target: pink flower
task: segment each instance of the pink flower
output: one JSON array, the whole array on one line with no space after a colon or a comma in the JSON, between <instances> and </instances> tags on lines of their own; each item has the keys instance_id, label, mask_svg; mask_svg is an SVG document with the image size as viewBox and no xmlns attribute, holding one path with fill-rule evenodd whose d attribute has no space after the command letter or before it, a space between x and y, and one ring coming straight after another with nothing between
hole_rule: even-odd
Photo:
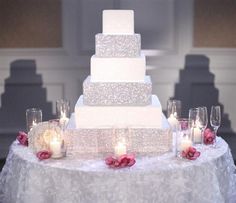
<instances>
[{"instance_id":1,"label":"pink flower","mask_svg":"<svg viewBox=\"0 0 236 203\"><path fill-rule=\"evenodd\" d=\"M204 144L209 145L209 144L213 144L216 138L215 133L208 128L204 131Z\"/></svg>"},{"instance_id":2,"label":"pink flower","mask_svg":"<svg viewBox=\"0 0 236 203\"><path fill-rule=\"evenodd\" d=\"M39 160L49 159L51 157L52 153L51 152L46 150L44 150L37 152L37 154L36 155Z\"/></svg>"},{"instance_id":3,"label":"pink flower","mask_svg":"<svg viewBox=\"0 0 236 203\"><path fill-rule=\"evenodd\" d=\"M194 160L198 158L200 156L200 152L195 149L197 148L191 147L187 148L186 150L182 151L182 157L190 160Z\"/></svg>"},{"instance_id":4,"label":"pink flower","mask_svg":"<svg viewBox=\"0 0 236 203\"><path fill-rule=\"evenodd\" d=\"M129 167L133 166L136 162L135 160L135 156L131 154L130 155L126 154L124 155L122 155L117 158L115 157L110 156L105 159L105 161L106 165L107 165L111 168L120 168Z\"/></svg>"},{"instance_id":5,"label":"pink flower","mask_svg":"<svg viewBox=\"0 0 236 203\"><path fill-rule=\"evenodd\" d=\"M28 146L28 138L26 133L22 131L19 131L17 135L17 138L16 138L19 142L20 144L24 146Z\"/></svg>"},{"instance_id":6,"label":"pink flower","mask_svg":"<svg viewBox=\"0 0 236 203\"><path fill-rule=\"evenodd\" d=\"M180 125L181 130L187 130L188 128L189 123L188 125L189 121L190 120L182 118L178 120Z\"/></svg>"}]
</instances>

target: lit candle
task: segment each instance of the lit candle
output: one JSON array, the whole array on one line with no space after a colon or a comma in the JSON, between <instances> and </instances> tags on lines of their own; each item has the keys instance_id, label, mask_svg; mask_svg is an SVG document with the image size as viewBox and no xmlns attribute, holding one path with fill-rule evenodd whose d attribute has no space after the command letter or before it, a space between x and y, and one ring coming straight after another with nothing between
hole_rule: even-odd
<instances>
[{"instance_id":1,"label":"lit candle","mask_svg":"<svg viewBox=\"0 0 236 203\"><path fill-rule=\"evenodd\" d=\"M173 130L177 129L179 123L177 119L176 118L177 115L176 112L174 114L170 114L170 117L167 119L172 129L175 129Z\"/></svg>"},{"instance_id":2,"label":"lit candle","mask_svg":"<svg viewBox=\"0 0 236 203\"><path fill-rule=\"evenodd\" d=\"M35 126L37 125L37 122L34 120L33 119L32 125Z\"/></svg>"},{"instance_id":3,"label":"lit candle","mask_svg":"<svg viewBox=\"0 0 236 203\"><path fill-rule=\"evenodd\" d=\"M65 113L63 112L62 111L61 116L60 121L59 121L61 125L66 126L69 121L69 118L67 118Z\"/></svg>"},{"instance_id":4,"label":"lit candle","mask_svg":"<svg viewBox=\"0 0 236 203\"><path fill-rule=\"evenodd\" d=\"M191 145L192 147L192 141L187 137L185 137L181 140L180 145L180 150L183 151L190 147Z\"/></svg>"},{"instance_id":5,"label":"lit candle","mask_svg":"<svg viewBox=\"0 0 236 203\"><path fill-rule=\"evenodd\" d=\"M37 125L37 124L36 120L33 120L32 123L31 127L30 125L30 130L33 130L31 129Z\"/></svg>"},{"instance_id":6,"label":"lit candle","mask_svg":"<svg viewBox=\"0 0 236 203\"><path fill-rule=\"evenodd\" d=\"M62 140L59 139L54 137L51 141L50 144L50 149L52 153L52 158L58 158L62 157L62 153L61 148L62 144Z\"/></svg>"},{"instance_id":7,"label":"lit candle","mask_svg":"<svg viewBox=\"0 0 236 203\"><path fill-rule=\"evenodd\" d=\"M201 131L198 127L194 127L193 130L193 136L194 140L193 138L194 142L195 143L201 143L202 142L202 138Z\"/></svg>"},{"instance_id":8,"label":"lit candle","mask_svg":"<svg viewBox=\"0 0 236 203\"><path fill-rule=\"evenodd\" d=\"M115 154L116 156L120 156L126 154L126 145L124 143L120 142L119 141L116 147L115 145Z\"/></svg>"}]
</instances>

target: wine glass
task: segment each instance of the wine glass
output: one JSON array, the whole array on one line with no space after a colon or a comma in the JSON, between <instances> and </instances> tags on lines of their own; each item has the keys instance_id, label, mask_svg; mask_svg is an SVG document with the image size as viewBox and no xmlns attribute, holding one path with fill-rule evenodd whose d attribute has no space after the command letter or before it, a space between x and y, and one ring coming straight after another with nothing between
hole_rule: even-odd
<instances>
[{"instance_id":1,"label":"wine glass","mask_svg":"<svg viewBox=\"0 0 236 203\"><path fill-rule=\"evenodd\" d=\"M212 106L211 109L210 119L210 123L214 131L215 135L217 135L218 128L220 127L221 123L221 110L220 106Z\"/></svg>"}]
</instances>

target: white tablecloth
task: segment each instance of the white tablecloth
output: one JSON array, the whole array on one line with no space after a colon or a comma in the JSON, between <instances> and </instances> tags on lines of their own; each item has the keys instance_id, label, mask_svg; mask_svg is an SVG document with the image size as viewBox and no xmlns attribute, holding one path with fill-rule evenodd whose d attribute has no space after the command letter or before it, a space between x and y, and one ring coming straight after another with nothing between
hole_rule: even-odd
<instances>
[{"instance_id":1,"label":"white tablecloth","mask_svg":"<svg viewBox=\"0 0 236 203\"><path fill-rule=\"evenodd\" d=\"M224 140L219 139L217 148L204 147L200 157L194 161L185 160L175 157L170 153L157 157L136 157L137 162L133 167L116 170L107 168L103 160L85 160L72 157L68 157L58 160L49 160L39 161L31 151L26 147L20 146L15 141L12 145L5 165L0 176L0 203L77 203L82 202L91 203L100 202L104 203L109 202L147 202L170 203L232 203L236 202L236 180L234 172L235 168L229 147Z\"/></svg>"}]
</instances>

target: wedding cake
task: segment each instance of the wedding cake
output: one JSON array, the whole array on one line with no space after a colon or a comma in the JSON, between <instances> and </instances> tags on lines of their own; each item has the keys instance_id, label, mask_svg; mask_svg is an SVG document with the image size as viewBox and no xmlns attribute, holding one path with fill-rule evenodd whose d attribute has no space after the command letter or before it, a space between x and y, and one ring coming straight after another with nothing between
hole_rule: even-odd
<instances>
[{"instance_id":1,"label":"wedding cake","mask_svg":"<svg viewBox=\"0 0 236 203\"><path fill-rule=\"evenodd\" d=\"M158 154L168 152L171 148L172 140L171 131L168 122L163 114L161 105L157 96L152 94L152 84L150 76L146 76L146 60L145 56L141 54L141 35L134 32L134 14L132 10L103 10L103 24L102 33L95 35L95 54L91 58L91 65L90 69L91 75L86 78L83 84L83 95L80 96L75 106L75 110L70 119L67 129L71 139L71 144L70 151L75 154L88 153L96 154L112 152L117 139L122 135L127 144L127 150L140 154Z\"/></svg>"}]
</instances>

